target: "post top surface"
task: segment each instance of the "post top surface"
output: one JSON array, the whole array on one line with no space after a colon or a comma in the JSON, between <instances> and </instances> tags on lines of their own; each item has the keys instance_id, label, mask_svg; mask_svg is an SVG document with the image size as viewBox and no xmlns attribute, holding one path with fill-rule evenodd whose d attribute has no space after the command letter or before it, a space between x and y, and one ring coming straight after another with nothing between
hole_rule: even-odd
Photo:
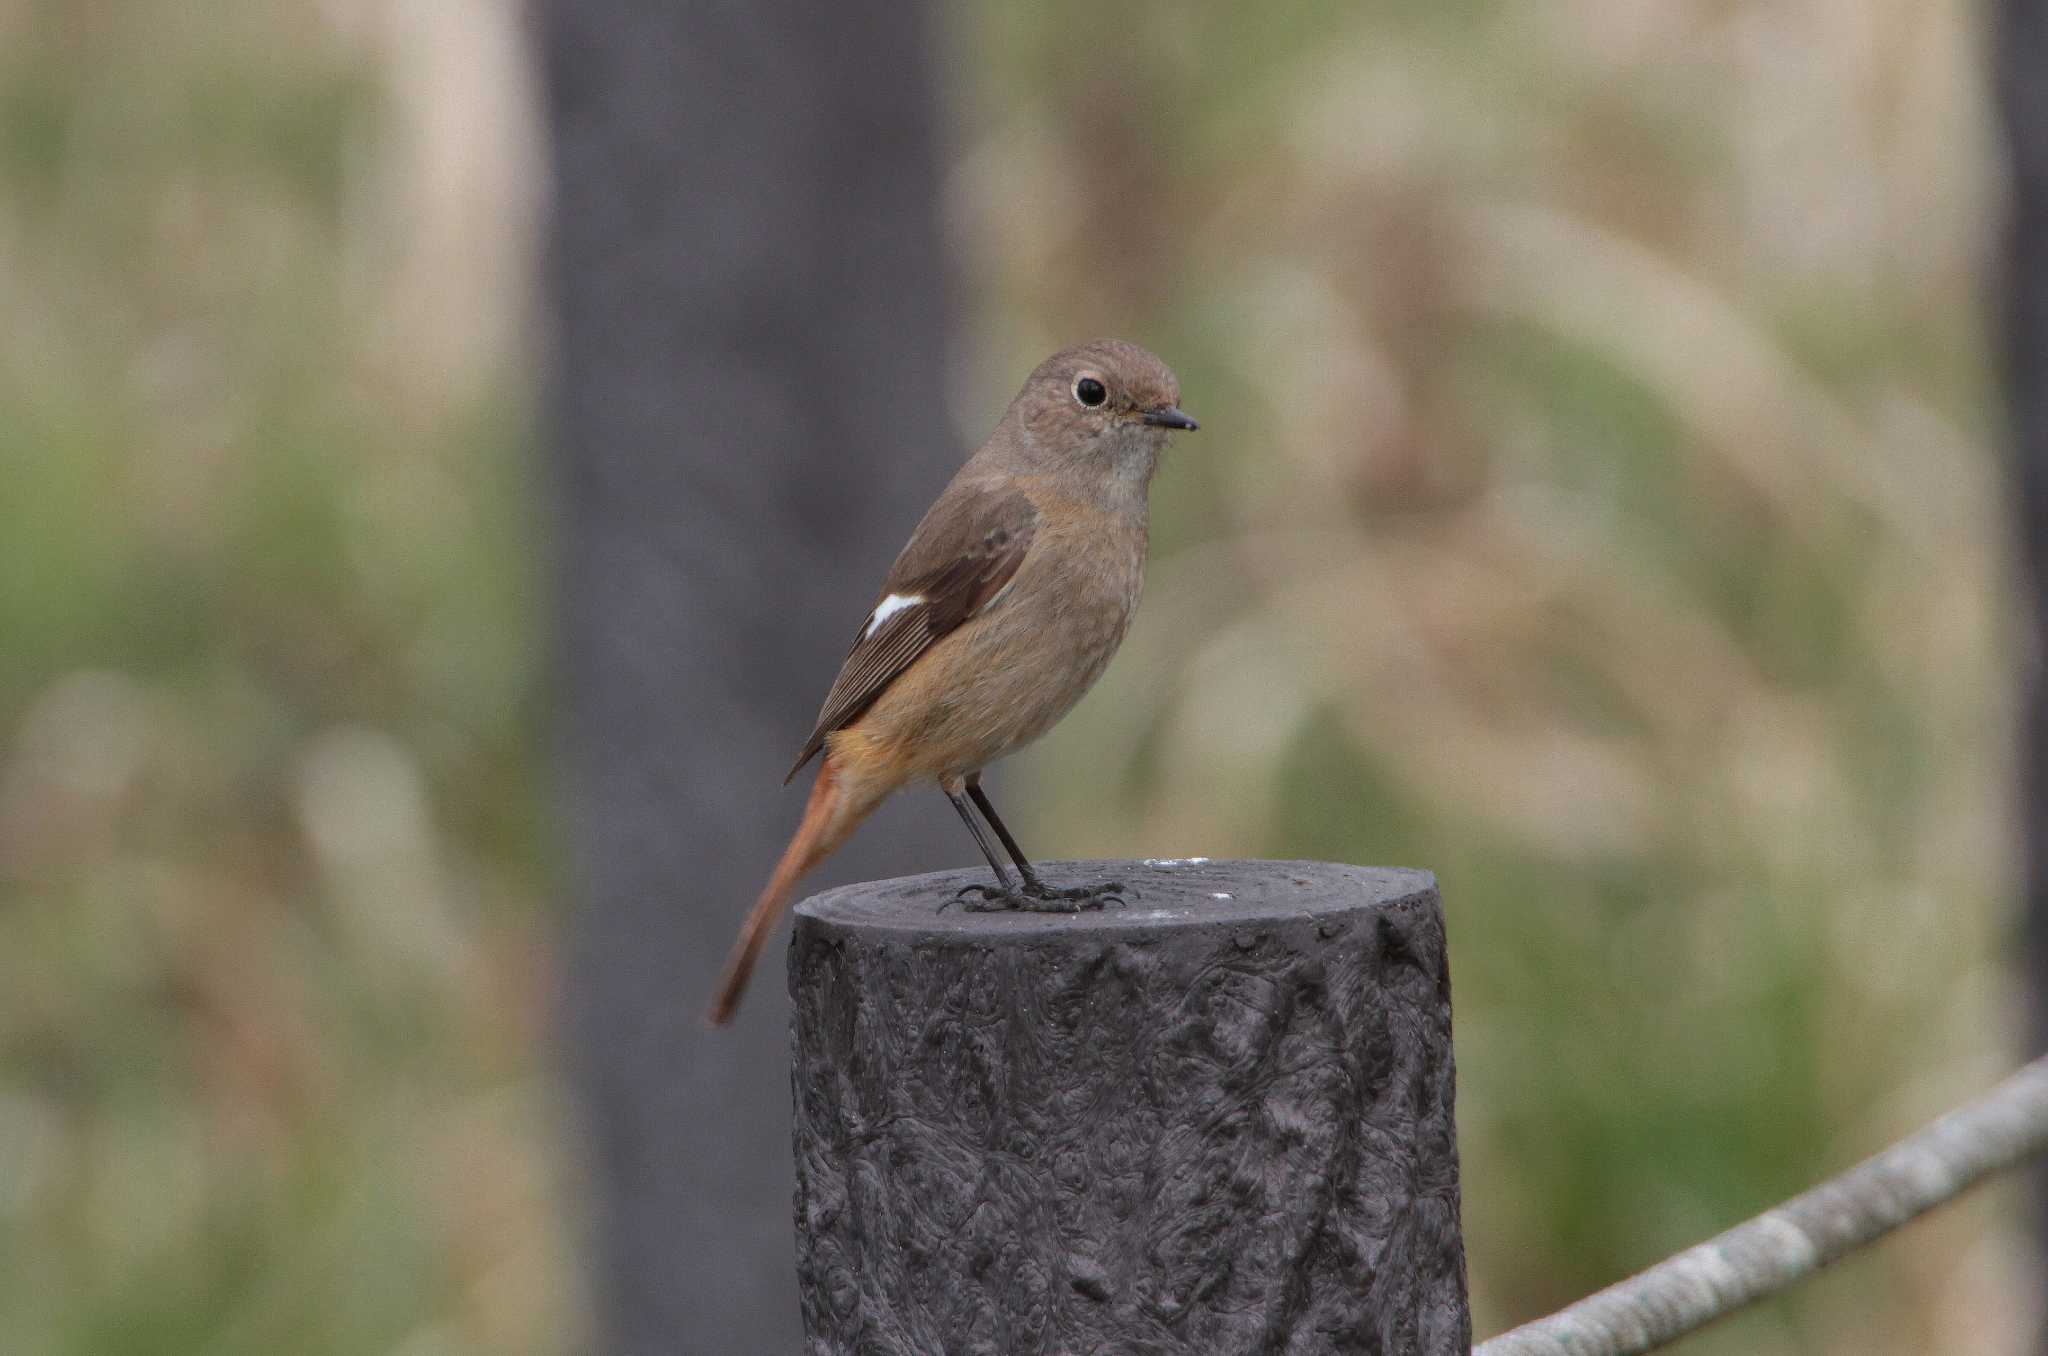
<instances>
[{"instance_id":1,"label":"post top surface","mask_svg":"<svg viewBox=\"0 0 2048 1356\"><path fill-rule=\"evenodd\" d=\"M1037 863L1037 870L1054 887L1121 882L1125 903L1073 914L1012 911L975 912L950 902L962 887L991 881L987 868L957 869L839 887L808 898L796 907L799 919L850 929L901 931L981 941L1080 931L1125 934L1169 929L1277 921L1371 910L1435 891L1435 876L1426 870L1368 867L1313 861L1218 860L1191 858Z\"/></svg>"}]
</instances>

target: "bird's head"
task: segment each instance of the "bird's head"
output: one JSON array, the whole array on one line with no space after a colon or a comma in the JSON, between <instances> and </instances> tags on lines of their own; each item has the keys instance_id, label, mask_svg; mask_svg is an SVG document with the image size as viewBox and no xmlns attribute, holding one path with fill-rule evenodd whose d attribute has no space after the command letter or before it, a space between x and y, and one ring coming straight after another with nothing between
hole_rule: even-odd
<instances>
[{"instance_id":1,"label":"bird's head","mask_svg":"<svg viewBox=\"0 0 2048 1356\"><path fill-rule=\"evenodd\" d=\"M1158 357L1142 347L1120 340L1096 339L1064 349L1041 364L1026 381L1005 419L1015 424L1033 462L1126 479L1148 480L1168 439L1177 430L1195 431L1199 424L1178 407L1179 387L1176 376Z\"/></svg>"}]
</instances>

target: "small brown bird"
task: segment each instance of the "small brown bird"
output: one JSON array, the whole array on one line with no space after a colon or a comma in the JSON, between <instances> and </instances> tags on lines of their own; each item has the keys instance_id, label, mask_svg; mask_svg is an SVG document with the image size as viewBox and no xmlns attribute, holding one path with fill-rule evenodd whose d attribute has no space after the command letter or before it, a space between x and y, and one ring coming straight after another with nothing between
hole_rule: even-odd
<instances>
[{"instance_id":1,"label":"small brown bird","mask_svg":"<svg viewBox=\"0 0 2048 1356\"><path fill-rule=\"evenodd\" d=\"M1159 358L1132 343L1098 339L1057 353L1033 371L984 446L967 461L922 520L887 576L786 782L822 750L824 757L800 825L742 928L709 1014L713 1024L730 1020L771 928L802 877L842 844L887 795L914 779L935 779L962 818L996 877L996 887L970 887L966 908L1073 911L1100 906L1118 885L1057 890L1043 884L979 785L983 767L1045 733L1093 685L1122 641L1141 591L1148 538L1148 487L1170 433L1198 427L1178 406L1178 380ZM969 798L987 820L1022 878L1015 883L976 822Z\"/></svg>"}]
</instances>

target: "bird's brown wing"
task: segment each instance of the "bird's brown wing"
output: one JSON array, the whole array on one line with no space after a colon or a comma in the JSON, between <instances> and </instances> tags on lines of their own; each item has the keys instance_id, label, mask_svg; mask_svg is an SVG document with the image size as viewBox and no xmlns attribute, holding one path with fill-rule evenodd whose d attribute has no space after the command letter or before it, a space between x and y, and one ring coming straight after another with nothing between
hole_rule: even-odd
<instances>
[{"instance_id":1,"label":"bird's brown wing","mask_svg":"<svg viewBox=\"0 0 2048 1356\"><path fill-rule=\"evenodd\" d=\"M991 604L1013 578L1032 544L1039 516L1028 496L1013 488L992 488L972 482L955 482L932 507L896 561L880 594L829 692L815 727L784 782L790 780L823 747L827 735L853 722L934 643Z\"/></svg>"}]
</instances>

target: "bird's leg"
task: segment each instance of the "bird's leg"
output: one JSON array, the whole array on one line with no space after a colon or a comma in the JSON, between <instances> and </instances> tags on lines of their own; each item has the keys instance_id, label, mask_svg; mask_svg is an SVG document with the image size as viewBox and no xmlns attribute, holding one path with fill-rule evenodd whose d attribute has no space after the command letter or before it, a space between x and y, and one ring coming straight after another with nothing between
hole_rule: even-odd
<instances>
[{"instance_id":1,"label":"bird's leg","mask_svg":"<svg viewBox=\"0 0 2048 1356\"><path fill-rule=\"evenodd\" d=\"M1015 839L1001 819L980 784L978 772L967 777L965 784L966 793L979 809L1021 874L1027 889L1041 894L1046 889Z\"/></svg>"},{"instance_id":2,"label":"bird's leg","mask_svg":"<svg viewBox=\"0 0 2048 1356\"><path fill-rule=\"evenodd\" d=\"M1013 881L989 844L983 831L960 791L942 784L942 788L969 831L999 883L994 887L978 884L966 886L956 893L955 899L970 910L997 909L1015 906L1008 903L992 903L997 900L1008 901L1018 897ZM970 903L965 896L978 892L981 896L980 902Z\"/></svg>"},{"instance_id":3,"label":"bird's leg","mask_svg":"<svg viewBox=\"0 0 2048 1356\"><path fill-rule=\"evenodd\" d=\"M980 784L980 773L968 775L964 789L993 829L1023 878L1023 894L1032 902L1016 906L1041 911L1069 912L1102 908L1106 902L1123 903L1121 882L1108 882L1098 886L1057 889L1046 885L1038 875L1003 822Z\"/></svg>"}]
</instances>

